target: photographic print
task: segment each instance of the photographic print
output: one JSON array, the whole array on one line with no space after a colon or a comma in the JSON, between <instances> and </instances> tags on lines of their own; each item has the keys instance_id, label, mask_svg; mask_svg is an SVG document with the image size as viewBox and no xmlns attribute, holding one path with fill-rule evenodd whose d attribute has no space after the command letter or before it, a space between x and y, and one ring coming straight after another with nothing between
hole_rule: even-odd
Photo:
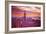
<instances>
[{"instance_id":1,"label":"photographic print","mask_svg":"<svg viewBox=\"0 0 46 34\"><path fill-rule=\"evenodd\" d=\"M15 3L16 4L12 3L14 4L9 4L9 30L12 31L10 30L14 31L18 31L29 30L34 30L43 29L43 5L31 4L27 4Z\"/></svg>"},{"instance_id":2,"label":"photographic print","mask_svg":"<svg viewBox=\"0 0 46 34\"><path fill-rule=\"evenodd\" d=\"M41 12L40 9L41 11L40 7L35 7L31 6L33 7L29 6L31 7L27 6L11 6L12 8L11 7L12 11L11 16L12 14L11 19L12 20L11 23L12 26L10 27L14 28L18 28L29 27L40 27L41 25L41 19L40 14L41 16Z\"/></svg>"}]
</instances>

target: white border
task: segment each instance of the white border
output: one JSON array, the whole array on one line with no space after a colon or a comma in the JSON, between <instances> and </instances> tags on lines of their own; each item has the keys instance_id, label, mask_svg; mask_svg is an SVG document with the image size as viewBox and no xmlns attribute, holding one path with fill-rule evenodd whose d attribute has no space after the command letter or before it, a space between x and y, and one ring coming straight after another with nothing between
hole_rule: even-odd
<instances>
[{"instance_id":1,"label":"white border","mask_svg":"<svg viewBox=\"0 0 46 34\"><path fill-rule=\"evenodd\" d=\"M27 4L21 4L15 3L17 4L9 4L9 31L17 31L28 30L34 30L43 29L43 5L39 5ZM28 27L24 28L11 28L11 6L36 6L41 7L41 27L30 27L26 28Z\"/></svg>"}]
</instances>

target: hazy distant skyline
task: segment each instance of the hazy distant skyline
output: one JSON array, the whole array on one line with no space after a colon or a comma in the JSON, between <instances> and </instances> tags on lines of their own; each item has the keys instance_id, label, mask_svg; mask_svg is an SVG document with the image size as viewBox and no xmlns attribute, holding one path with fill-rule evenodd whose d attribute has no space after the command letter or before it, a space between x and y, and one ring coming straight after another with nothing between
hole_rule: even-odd
<instances>
[{"instance_id":1,"label":"hazy distant skyline","mask_svg":"<svg viewBox=\"0 0 46 34\"><path fill-rule=\"evenodd\" d=\"M40 16L40 14L41 12L40 12L41 10L38 9L34 7L35 8L23 7L23 6L20 6L20 7L19 6L12 6L12 12L13 12L13 16L18 16L19 17L19 16L24 16L24 11L26 11L26 15L28 17L28 16L35 17L35 16ZM28 9L30 9L28 10ZM29 11L30 10L30 11ZM39 12L38 12L39 11Z\"/></svg>"}]
</instances>

